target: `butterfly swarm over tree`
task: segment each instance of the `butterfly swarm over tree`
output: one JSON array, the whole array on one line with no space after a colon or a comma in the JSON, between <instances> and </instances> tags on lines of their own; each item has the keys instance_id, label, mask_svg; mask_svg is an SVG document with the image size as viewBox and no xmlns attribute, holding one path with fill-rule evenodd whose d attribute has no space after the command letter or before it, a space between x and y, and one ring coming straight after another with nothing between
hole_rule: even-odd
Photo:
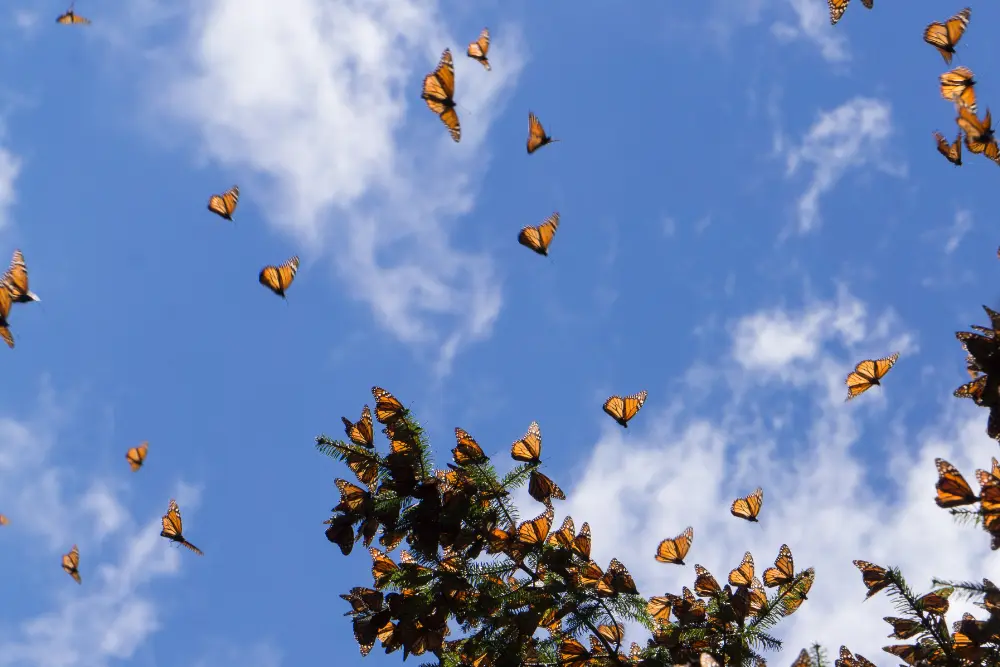
<instances>
[{"instance_id":1,"label":"butterfly swarm over tree","mask_svg":"<svg viewBox=\"0 0 1000 667\"><path fill-rule=\"evenodd\" d=\"M387 451L375 447L373 412L366 404L358 422L342 417L346 440L317 436L318 450L347 464L354 480L336 479L340 500L327 522L326 538L348 556L360 540L372 559L372 580L341 595L350 606L354 635L364 656L379 642L386 652L435 656L441 666L508 667L523 665L660 665L689 664L764 665L760 650L777 650L782 645L772 634L780 619L794 613L806 599L815 575L810 567L797 572L790 549L783 545L774 564L757 577L753 556L746 552L722 584L697 563L692 588L648 597L641 595L626 566L615 557L605 567L591 559L592 532L586 522L577 528L572 516L557 524L554 500L565 500L565 493L542 471L542 431L535 421L510 449L517 466L501 477L473 436L458 427L451 461L443 468L434 468L430 446L419 423L394 395L374 386L375 416L389 442ZM695 536L690 526L659 545L654 557L661 563L683 565ZM526 521L511 499L514 490L526 484L541 511ZM639 624L649 631L644 644L625 642L624 622Z\"/></svg>"}]
</instances>

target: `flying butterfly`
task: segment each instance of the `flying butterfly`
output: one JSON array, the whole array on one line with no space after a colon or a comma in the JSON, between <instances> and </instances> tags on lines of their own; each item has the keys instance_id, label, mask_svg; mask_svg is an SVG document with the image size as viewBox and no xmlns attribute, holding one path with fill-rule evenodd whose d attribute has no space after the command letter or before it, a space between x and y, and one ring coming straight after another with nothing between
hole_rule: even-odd
<instances>
[{"instance_id":1,"label":"flying butterfly","mask_svg":"<svg viewBox=\"0 0 1000 667\"><path fill-rule=\"evenodd\" d=\"M784 585L790 583L794 580L794 563L791 551L787 545L783 544L780 548L774 566L765 570L763 574L763 585L770 588Z\"/></svg>"},{"instance_id":2,"label":"flying butterfly","mask_svg":"<svg viewBox=\"0 0 1000 667\"><path fill-rule=\"evenodd\" d=\"M547 218L539 226L526 226L521 229L518 236L518 242L522 245L541 255L548 256L548 248L558 228L560 219L560 214L556 212Z\"/></svg>"},{"instance_id":3,"label":"flying butterfly","mask_svg":"<svg viewBox=\"0 0 1000 667\"><path fill-rule=\"evenodd\" d=\"M842 17L848 5L850 0L828 0L831 25L835 25ZM873 0L861 0L863 5L868 9L873 9Z\"/></svg>"},{"instance_id":4,"label":"flying butterfly","mask_svg":"<svg viewBox=\"0 0 1000 667\"><path fill-rule=\"evenodd\" d=\"M193 551L199 555L203 555L203 552L185 539L182 530L182 520L178 505L174 499L170 499L167 512L162 518L162 529L160 535L176 543L184 546Z\"/></svg>"},{"instance_id":5,"label":"flying butterfly","mask_svg":"<svg viewBox=\"0 0 1000 667\"><path fill-rule=\"evenodd\" d=\"M480 62L487 71L491 70L490 64L487 58L487 54L490 46L490 34L488 28L484 28L481 32L477 40L469 44L467 50L467 56Z\"/></svg>"},{"instance_id":6,"label":"flying butterfly","mask_svg":"<svg viewBox=\"0 0 1000 667\"><path fill-rule=\"evenodd\" d=\"M965 146L972 153L983 154L990 159L996 161L1000 158L1000 149L994 136L991 115L988 107L985 118L981 121L974 112L965 107L959 107L956 122L961 130L965 133Z\"/></svg>"},{"instance_id":7,"label":"flying butterfly","mask_svg":"<svg viewBox=\"0 0 1000 667\"><path fill-rule=\"evenodd\" d=\"M847 376L845 383L848 388L848 396L845 402L854 398L876 385L880 385L881 380L895 364L900 353L896 352L888 357L875 360L864 360L858 363L853 371Z\"/></svg>"},{"instance_id":8,"label":"flying butterfly","mask_svg":"<svg viewBox=\"0 0 1000 667\"><path fill-rule=\"evenodd\" d=\"M361 419L357 422L352 422L347 418L342 416L342 421L345 426L345 433L351 442L357 445L372 449L374 446L374 435L371 411L368 405L364 405L361 416Z\"/></svg>"},{"instance_id":9,"label":"flying butterfly","mask_svg":"<svg viewBox=\"0 0 1000 667\"><path fill-rule=\"evenodd\" d=\"M75 13L74 8L75 3L74 1L66 12L56 18L56 22L60 24L70 24L87 25L92 22L88 19Z\"/></svg>"},{"instance_id":10,"label":"flying butterfly","mask_svg":"<svg viewBox=\"0 0 1000 667\"><path fill-rule=\"evenodd\" d=\"M266 287L279 296L285 299L285 292L293 282L299 266L299 260L298 256L293 256L279 266L269 265L264 267L259 274L259 283Z\"/></svg>"},{"instance_id":11,"label":"flying butterfly","mask_svg":"<svg viewBox=\"0 0 1000 667\"><path fill-rule=\"evenodd\" d=\"M957 44L967 28L971 13L971 8L966 8L953 16L944 23L933 22L926 27L923 36L924 41L938 49L946 63L950 65Z\"/></svg>"},{"instance_id":12,"label":"flying butterfly","mask_svg":"<svg viewBox=\"0 0 1000 667\"><path fill-rule=\"evenodd\" d=\"M78 548L75 544L69 552L62 556L61 563L62 567L78 584L82 584L82 580L78 570L80 556Z\"/></svg>"},{"instance_id":13,"label":"flying butterfly","mask_svg":"<svg viewBox=\"0 0 1000 667\"><path fill-rule=\"evenodd\" d=\"M14 303L26 303L40 300L37 295L30 291L26 264L22 252L17 248L13 253L9 267L0 281L9 292Z\"/></svg>"},{"instance_id":14,"label":"flying butterfly","mask_svg":"<svg viewBox=\"0 0 1000 667\"><path fill-rule=\"evenodd\" d=\"M961 156L962 138L962 134L960 130L953 144L949 144L943 135L939 132L932 133L937 143L937 149L948 161L957 166L961 166L962 162Z\"/></svg>"},{"instance_id":15,"label":"flying butterfly","mask_svg":"<svg viewBox=\"0 0 1000 667\"><path fill-rule=\"evenodd\" d=\"M546 134L542 125L535 114L529 111L529 136L527 140L527 153L531 154L543 146L555 142L560 141Z\"/></svg>"},{"instance_id":16,"label":"flying butterfly","mask_svg":"<svg viewBox=\"0 0 1000 667\"><path fill-rule=\"evenodd\" d=\"M748 587L752 585L754 577L754 561L751 553L747 551L744 556L740 565L731 571L728 578L729 584L733 586L741 586Z\"/></svg>"},{"instance_id":17,"label":"flying butterfly","mask_svg":"<svg viewBox=\"0 0 1000 667\"><path fill-rule=\"evenodd\" d=\"M645 389L635 394L624 397L614 395L608 398L603 406L603 411L613 418L617 423L626 428L628 427L628 423L638 412L642 407L647 397L648 393Z\"/></svg>"},{"instance_id":18,"label":"flying butterfly","mask_svg":"<svg viewBox=\"0 0 1000 667\"><path fill-rule=\"evenodd\" d=\"M935 463L938 474L938 479L935 486L937 493L935 501L938 506L944 508L949 508L972 504L979 500L978 496L973 491L966 480L953 465L941 458L936 458Z\"/></svg>"},{"instance_id":19,"label":"flying butterfly","mask_svg":"<svg viewBox=\"0 0 1000 667\"><path fill-rule=\"evenodd\" d=\"M207 206L208 210L218 215L227 220L233 221L232 216L237 206L239 198L239 187L235 185L224 193L211 195Z\"/></svg>"},{"instance_id":20,"label":"flying butterfly","mask_svg":"<svg viewBox=\"0 0 1000 667\"><path fill-rule=\"evenodd\" d=\"M684 559L689 551L693 538L693 528L689 526L680 534L673 538L668 538L661 541L656 550L655 559L660 562L673 564L684 565Z\"/></svg>"},{"instance_id":21,"label":"flying butterfly","mask_svg":"<svg viewBox=\"0 0 1000 667\"><path fill-rule=\"evenodd\" d=\"M745 497L738 498L732 502L730 510L733 516L744 519L751 522L758 522L757 517L762 507L763 501L763 490L759 486L754 492Z\"/></svg>"},{"instance_id":22,"label":"flying butterfly","mask_svg":"<svg viewBox=\"0 0 1000 667\"><path fill-rule=\"evenodd\" d=\"M455 84L455 74L452 56L449 49L445 49L436 70L424 77L421 98L425 101L429 109L436 113L449 131L453 140L459 143L461 136L460 124L455 108L454 94Z\"/></svg>"},{"instance_id":23,"label":"flying butterfly","mask_svg":"<svg viewBox=\"0 0 1000 667\"><path fill-rule=\"evenodd\" d=\"M512 445L511 455L514 460L530 463L539 463L542 442L542 438L540 428L537 422L533 421L530 425L525 435Z\"/></svg>"},{"instance_id":24,"label":"flying butterfly","mask_svg":"<svg viewBox=\"0 0 1000 667\"><path fill-rule=\"evenodd\" d=\"M862 572L863 582L868 591L866 597L868 599L885 588L891 583L888 577L888 571L880 566L874 564L863 560L853 560L853 564Z\"/></svg>"},{"instance_id":25,"label":"flying butterfly","mask_svg":"<svg viewBox=\"0 0 1000 667\"><path fill-rule=\"evenodd\" d=\"M974 87L976 83L973 72L967 67L959 66L939 76L941 96L945 99L953 102L959 106L965 106L975 113L977 109L976 95Z\"/></svg>"},{"instance_id":26,"label":"flying butterfly","mask_svg":"<svg viewBox=\"0 0 1000 667\"><path fill-rule=\"evenodd\" d=\"M9 524L9 520L5 515L1 514L0 515L0 526L4 526Z\"/></svg>"},{"instance_id":27,"label":"flying butterfly","mask_svg":"<svg viewBox=\"0 0 1000 667\"><path fill-rule=\"evenodd\" d=\"M128 449L125 457L130 467L133 472L138 471L143 465L147 455L148 449L148 441L144 441L137 446Z\"/></svg>"}]
</instances>

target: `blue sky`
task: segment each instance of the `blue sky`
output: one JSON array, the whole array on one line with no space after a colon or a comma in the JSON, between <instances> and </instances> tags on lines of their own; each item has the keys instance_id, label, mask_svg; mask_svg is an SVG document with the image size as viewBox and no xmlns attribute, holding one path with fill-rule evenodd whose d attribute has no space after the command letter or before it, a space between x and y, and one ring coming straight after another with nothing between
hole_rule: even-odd
<instances>
[{"instance_id":1,"label":"blue sky","mask_svg":"<svg viewBox=\"0 0 1000 667\"><path fill-rule=\"evenodd\" d=\"M656 542L695 526L691 558L721 576L750 548L761 568L788 542L800 567L816 566L815 594L785 629L789 661L814 638L835 650L843 642L883 666L885 602L868 601L851 558L900 565L919 589L932 577L1000 577L984 535L952 523L933 503L933 457L943 456L969 475L996 453L979 410L949 396L966 377L954 331L984 320L979 304L997 305L995 247L988 197L1000 172L983 158L953 169L934 149L933 130L954 137L954 110L937 93L944 62L920 37L923 27L963 8L919 0L898 7L880 0L871 12L856 1L833 29L823 0L627 4L610 14L605 3L484 2L474 7L434 0L202 0L195 2L80 0L75 9L94 23L86 28L55 25L63 6L14 0L0 17L0 153L1 256L21 248L41 303L15 307L0 396L0 509L12 522L0 531L6 602L0 615L0 666L215 665L265 666L360 662L339 593L369 580L370 562L362 549L346 559L324 539L322 522L338 498L332 479L348 471L314 452L313 437L340 434L340 415L356 419L374 383L398 395L424 423L444 460L456 425L468 430L500 463L533 419L541 424L549 473L571 496L556 512L593 525L597 560L622 559L648 596L690 585L693 570L653 562ZM981 113L1000 93L997 44L985 36L1000 9L977 5L955 62L976 72ZM419 98L420 82L447 46L455 55L463 140L456 146ZM882 388L845 406L843 379L857 360L899 350L902 357ZM298 253L303 262L286 304L256 283L258 269ZM563 219L547 260L516 244L517 231L557 211ZM207 554L180 553L157 536L169 498L178 498L189 538ZM648 389L647 405L625 433L600 411L605 397ZM728 502L761 484L766 491L761 530L728 517ZM234 224L206 212L207 197L238 182L242 190ZM528 110L561 142L525 156ZM491 73L463 55L484 24L492 30ZM933 526L947 546L931 556L919 556L912 525ZM80 545L82 588L60 571L59 555ZM130 474L123 453L143 439L151 443L146 468ZM376 649L364 664L397 664Z\"/></svg>"}]
</instances>

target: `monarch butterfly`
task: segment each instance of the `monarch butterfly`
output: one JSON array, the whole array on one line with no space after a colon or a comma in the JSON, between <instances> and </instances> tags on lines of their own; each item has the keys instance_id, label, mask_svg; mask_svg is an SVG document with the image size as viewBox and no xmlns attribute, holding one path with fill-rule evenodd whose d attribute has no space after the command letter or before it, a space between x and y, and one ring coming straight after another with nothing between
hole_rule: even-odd
<instances>
[{"instance_id":1,"label":"monarch butterfly","mask_svg":"<svg viewBox=\"0 0 1000 667\"><path fill-rule=\"evenodd\" d=\"M839 659L835 663L835 667L875 667L875 665L860 654L852 654L850 650L845 646L841 646L839 655Z\"/></svg>"},{"instance_id":2,"label":"monarch butterfly","mask_svg":"<svg viewBox=\"0 0 1000 667\"><path fill-rule=\"evenodd\" d=\"M763 499L763 490L759 486L754 492L747 496L738 498L732 502L730 511L733 516L744 519L751 522L758 522L757 517L762 507Z\"/></svg>"},{"instance_id":3,"label":"monarch butterfly","mask_svg":"<svg viewBox=\"0 0 1000 667\"><path fill-rule=\"evenodd\" d=\"M537 422L533 421L530 425L525 435L519 440L513 443L511 453L512 459L529 463L539 463L542 442L542 438L540 428Z\"/></svg>"},{"instance_id":4,"label":"monarch butterfly","mask_svg":"<svg viewBox=\"0 0 1000 667\"><path fill-rule=\"evenodd\" d=\"M862 560L854 560L853 564L861 571L864 584L868 590L866 597L868 599L885 588L891 583L888 577L888 571L881 567L872 563Z\"/></svg>"},{"instance_id":5,"label":"monarch butterfly","mask_svg":"<svg viewBox=\"0 0 1000 667\"><path fill-rule=\"evenodd\" d=\"M517 541L525 545L530 546L543 543L549 532L554 518L554 511L551 506L547 506L545 511L533 519L524 522L519 525L517 529Z\"/></svg>"},{"instance_id":6,"label":"monarch butterfly","mask_svg":"<svg viewBox=\"0 0 1000 667\"><path fill-rule=\"evenodd\" d=\"M883 620L893 626L893 633L890 637L904 640L914 636L923 631L922 623L918 620L895 617L884 617Z\"/></svg>"},{"instance_id":7,"label":"monarch butterfly","mask_svg":"<svg viewBox=\"0 0 1000 667\"><path fill-rule=\"evenodd\" d=\"M935 463L938 474L938 479L935 486L937 493L935 501L939 507L948 508L971 504L976 502L980 499L972 490L968 483L961 474L953 465L941 458L936 458Z\"/></svg>"},{"instance_id":8,"label":"monarch butterfly","mask_svg":"<svg viewBox=\"0 0 1000 667\"><path fill-rule=\"evenodd\" d=\"M461 466L478 464L483 463L488 459L482 449L470 434L461 428L455 427L456 446L452 451L453 457L456 463Z\"/></svg>"},{"instance_id":9,"label":"monarch butterfly","mask_svg":"<svg viewBox=\"0 0 1000 667\"><path fill-rule=\"evenodd\" d=\"M335 483L341 495L341 502L334 508L333 512L342 511L348 513L356 512L371 500L371 494L367 491L345 480L337 478Z\"/></svg>"},{"instance_id":10,"label":"monarch butterfly","mask_svg":"<svg viewBox=\"0 0 1000 667\"><path fill-rule=\"evenodd\" d=\"M731 571L728 578L729 584L733 586L743 586L748 587L753 583L754 575L754 561L751 553L747 551L744 556L740 565Z\"/></svg>"},{"instance_id":11,"label":"monarch butterfly","mask_svg":"<svg viewBox=\"0 0 1000 667\"><path fill-rule=\"evenodd\" d=\"M8 524L9 522L8 518L4 515L0 513L0 526L4 526Z\"/></svg>"},{"instance_id":12,"label":"monarch butterfly","mask_svg":"<svg viewBox=\"0 0 1000 667\"><path fill-rule=\"evenodd\" d=\"M635 394L624 397L614 395L608 398L603 406L603 410L619 424L627 429L628 423L638 412L642 407L647 397L648 393L645 389Z\"/></svg>"},{"instance_id":13,"label":"monarch butterfly","mask_svg":"<svg viewBox=\"0 0 1000 667\"><path fill-rule=\"evenodd\" d=\"M548 256L548 248L558 228L560 219L560 214L556 211L538 226L526 226L520 230L518 237L518 242L522 245L541 255Z\"/></svg>"},{"instance_id":14,"label":"monarch butterfly","mask_svg":"<svg viewBox=\"0 0 1000 667\"><path fill-rule=\"evenodd\" d=\"M199 555L203 555L203 552L184 538L182 530L182 520L178 505L174 499L170 499L167 512L162 518L162 529L160 535L174 542L185 546Z\"/></svg>"},{"instance_id":15,"label":"monarch butterfly","mask_svg":"<svg viewBox=\"0 0 1000 667\"><path fill-rule=\"evenodd\" d=\"M279 296L285 299L285 292L291 285L297 272L299 265L299 260L298 256L294 256L279 266L269 265L264 267L259 274L259 282L266 287Z\"/></svg>"},{"instance_id":16,"label":"monarch butterfly","mask_svg":"<svg viewBox=\"0 0 1000 667\"><path fill-rule=\"evenodd\" d=\"M559 664L572 665L587 665L593 662L593 655L579 641L571 637L564 637L559 641L558 648L558 656Z\"/></svg>"},{"instance_id":17,"label":"monarch butterfly","mask_svg":"<svg viewBox=\"0 0 1000 667\"><path fill-rule=\"evenodd\" d=\"M80 556L77 545L73 545L71 551L62 556L61 563L62 567L78 584L82 584L82 580L78 570Z\"/></svg>"},{"instance_id":18,"label":"monarch butterfly","mask_svg":"<svg viewBox=\"0 0 1000 667\"><path fill-rule=\"evenodd\" d=\"M404 417L405 409L399 401L389 392L377 386L372 386L371 392L376 401L376 410L375 415L377 420L383 424L389 424L398 421Z\"/></svg>"},{"instance_id":19,"label":"monarch butterfly","mask_svg":"<svg viewBox=\"0 0 1000 667\"><path fill-rule=\"evenodd\" d=\"M559 141L546 134L542 125L539 121L535 114L529 111L529 136L527 140L527 151L529 155L541 147L548 144Z\"/></svg>"},{"instance_id":20,"label":"monarch butterfly","mask_svg":"<svg viewBox=\"0 0 1000 667\"><path fill-rule=\"evenodd\" d=\"M722 591L718 582L710 572L704 567L699 564L695 564L696 579L694 583L694 589L696 594L701 597L712 597Z\"/></svg>"},{"instance_id":21,"label":"monarch butterfly","mask_svg":"<svg viewBox=\"0 0 1000 667\"><path fill-rule=\"evenodd\" d=\"M143 465L147 455L148 447L148 441L143 441L141 444L128 450L125 457L133 472L138 471Z\"/></svg>"},{"instance_id":22,"label":"monarch butterfly","mask_svg":"<svg viewBox=\"0 0 1000 667\"><path fill-rule=\"evenodd\" d=\"M846 10L850 0L828 0L831 25L835 25L841 18ZM863 5L868 9L873 9L873 0L861 0Z\"/></svg>"},{"instance_id":23,"label":"monarch butterfly","mask_svg":"<svg viewBox=\"0 0 1000 667\"><path fill-rule=\"evenodd\" d=\"M374 448L374 439L372 417L369 405L364 405L361 418L358 422L351 422L347 417L342 417L342 421L345 426L345 433L352 443L369 448Z\"/></svg>"},{"instance_id":24,"label":"monarch butterfly","mask_svg":"<svg viewBox=\"0 0 1000 667\"><path fill-rule=\"evenodd\" d=\"M766 569L763 574L763 585L769 588L784 585L790 583L794 580L794 563L791 551L787 545L783 544L779 549L779 553L775 561L774 567Z\"/></svg>"},{"instance_id":25,"label":"monarch butterfly","mask_svg":"<svg viewBox=\"0 0 1000 667\"><path fill-rule=\"evenodd\" d=\"M920 609L928 613L942 616L946 614L949 608L949 603L948 598L954 590L952 587L945 587L931 592L919 597L916 601Z\"/></svg>"},{"instance_id":26,"label":"monarch butterfly","mask_svg":"<svg viewBox=\"0 0 1000 667\"><path fill-rule=\"evenodd\" d=\"M848 388L848 396L845 402L863 393L875 385L880 385L880 381L895 364L900 353L896 352L888 357L875 360L864 360L858 363L853 371L847 376L845 383Z\"/></svg>"},{"instance_id":27,"label":"monarch butterfly","mask_svg":"<svg viewBox=\"0 0 1000 667\"><path fill-rule=\"evenodd\" d=\"M606 594L615 595L623 593L630 594L637 594L637 589L634 580L625 566L616 558L612 558L605 574L598 586L598 592Z\"/></svg>"},{"instance_id":28,"label":"monarch butterfly","mask_svg":"<svg viewBox=\"0 0 1000 667\"><path fill-rule=\"evenodd\" d=\"M28 275L23 255L19 249L16 249L13 254L11 262L8 269L0 280L8 291L10 291L13 302L18 303L25 303L33 301L40 301L37 295L30 291L28 285Z\"/></svg>"},{"instance_id":29,"label":"monarch butterfly","mask_svg":"<svg viewBox=\"0 0 1000 667\"><path fill-rule=\"evenodd\" d=\"M660 562L673 564L684 565L684 560L690 548L693 538L693 528L689 526L679 535L673 538L668 538L661 541L656 550L655 559Z\"/></svg>"},{"instance_id":30,"label":"monarch butterfly","mask_svg":"<svg viewBox=\"0 0 1000 667\"><path fill-rule=\"evenodd\" d=\"M795 661L792 663L791 667L814 667L812 658L809 653L806 649L802 649L799 654Z\"/></svg>"},{"instance_id":31,"label":"monarch butterfly","mask_svg":"<svg viewBox=\"0 0 1000 667\"><path fill-rule=\"evenodd\" d=\"M982 153L991 160L997 161L1000 157L1000 149L997 144L992 126L991 114L988 108L984 119L980 121L977 115L965 107L958 107L959 114L956 121L961 130L965 132L965 145L970 152L978 154Z\"/></svg>"},{"instance_id":32,"label":"monarch butterfly","mask_svg":"<svg viewBox=\"0 0 1000 667\"><path fill-rule=\"evenodd\" d=\"M490 46L490 34L488 28L484 28L481 32L477 40L469 44L467 50L468 57L479 61L488 72L492 69L487 58L487 54Z\"/></svg>"},{"instance_id":33,"label":"monarch butterfly","mask_svg":"<svg viewBox=\"0 0 1000 667\"><path fill-rule=\"evenodd\" d=\"M232 221L232 216L237 206L239 198L239 187L235 184L232 188L221 194L212 194L208 202L208 210L218 215L227 220Z\"/></svg>"},{"instance_id":34,"label":"monarch butterfly","mask_svg":"<svg viewBox=\"0 0 1000 667\"><path fill-rule=\"evenodd\" d=\"M795 612L808 597L808 594L814 582L815 573L813 568L808 568L792 586L790 594L786 596L783 602L783 615L788 616Z\"/></svg>"},{"instance_id":35,"label":"monarch butterfly","mask_svg":"<svg viewBox=\"0 0 1000 667\"><path fill-rule=\"evenodd\" d=\"M942 134L938 132L933 133L937 143L937 149L948 161L957 166L961 166L962 162L961 155L962 132L960 131L954 143L950 145Z\"/></svg>"},{"instance_id":36,"label":"monarch butterfly","mask_svg":"<svg viewBox=\"0 0 1000 667\"><path fill-rule=\"evenodd\" d=\"M0 289L0 336L7 344L10 348L14 348L14 340L9 328L9 324L8 320L10 311L12 304L12 295L8 289Z\"/></svg>"},{"instance_id":37,"label":"monarch butterfly","mask_svg":"<svg viewBox=\"0 0 1000 667\"><path fill-rule=\"evenodd\" d=\"M375 589L380 589L385 586L398 569L397 564L385 553L373 547L369 547L369 551L373 560L372 571Z\"/></svg>"},{"instance_id":38,"label":"monarch butterfly","mask_svg":"<svg viewBox=\"0 0 1000 667\"><path fill-rule=\"evenodd\" d=\"M436 113L449 131L453 140L459 143L461 136L460 123L456 112L454 99L455 79L454 66L450 49L445 49L436 70L424 77L422 96L429 109Z\"/></svg>"},{"instance_id":39,"label":"monarch butterfly","mask_svg":"<svg viewBox=\"0 0 1000 667\"><path fill-rule=\"evenodd\" d=\"M924 41L938 49L946 63L950 65L957 44L967 28L971 13L971 8L966 8L947 20L944 24L937 22L930 23L925 29L923 37Z\"/></svg>"},{"instance_id":40,"label":"monarch butterfly","mask_svg":"<svg viewBox=\"0 0 1000 667\"><path fill-rule=\"evenodd\" d=\"M967 67L959 66L939 76L941 96L945 99L951 101L958 105L967 107L973 112L977 111L976 95L974 87L976 83L973 72Z\"/></svg>"},{"instance_id":41,"label":"monarch butterfly","mask_svg":"<svg viewBox=\"0 0 1000 667\"><path fill-rule=\"evenodd\" d=\"M66 12L56 18L56 22L60 24L79 24L86 25L92 22L88 19L74 13L74 7L75 3L74 1Z\"/></svg>"},{"instance_id":42,"label":"monarch butterfly","mask_svg":"<svg viewBox=\"0 0 1000 667\"><path fill-rule=\"evenodd\" d=\"M539 502L545 503L549 503L551 498L559 500L566 500L565 494L557 484L547 476L536 470L532 470L529 480L529 495Z\"/></svg>"}]
</instances>

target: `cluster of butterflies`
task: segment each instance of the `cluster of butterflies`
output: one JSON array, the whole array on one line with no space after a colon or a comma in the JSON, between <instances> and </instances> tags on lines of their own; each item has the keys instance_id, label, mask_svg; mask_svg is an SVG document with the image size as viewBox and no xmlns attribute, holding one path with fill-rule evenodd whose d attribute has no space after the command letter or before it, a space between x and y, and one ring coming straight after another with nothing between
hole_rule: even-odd
<instances>
[{"instance_id":1,"label":"cluster of butterflies","mask_svg":"<svg viewBox=\"0 0 1000 667\"><path fill-rule=\"evenodd\" d=\"M1000 638L995 620L1000 612L1000 589L988 579L982 579L983 602L976 604L990 613L990 620L978 620L967 612L953 624L949 634L943 618L950 608L949 599L956 589L950 586L942 586L918 597L914 595L912 607L920 611L909 618L888 616L882 619L892 627L890 638L907 640L936 626L941 645L934 642L922 642L884 646L883 650L898 657L908 665L939 664L954 661L963 665L992 664L981 661L985 654L983 646L987 644L995 645ZM901 589L899 582L890 570L864 560L856 560L852 563L858 568L867 591L866 600L888 588ZM873 663L857 654L853 661L837 662L836 667L874 667ZM942 649L949 645L952 655L946 657ZM841 656L852 656L846 648L841 647Z\"/></svg>"},{"instance_id":2,"label":"cluster of butterflies","mask_svg":"<svg viewBox=\"0 0 1000 667\"><path fill-rule=\"evenodd\" d=\"M456 111L455 92L455 75L453 58L450 49L446 48L443 52L437 67L424 78L421 97L430 109L437 115L448 130L453 140L458 143L461 138L461 125ZM555 212L536 226L524 226L518 234L518 242L542 256L547 256L549 246L558 228L560 219L559 213ZM546 145L559 141L546 133L543 126L534 113L529 111L528 118L528 136L526 147L529 155ZM481 63L486 71L492 71L488 58L490 35L488 28L484 28L477 39L469 44L466 51L467 56Z\"/></svg>"},{"instance_id":3,"label":"cluster of butterflies","mask_svg":"<svg viewBox=\"0 0 1000 667\"><path fill-rule=\"evenodd\" d=\"M958 114L955 120L959 130L954 142L949 143L942 133L935 131L933 135L939 152L954 165L961 166L963 135L966 148L970 153L983 155L1000 165L1000 149L995 138L990 109L982 120L977 115L978 109L975 90L976 81L972 70L964 66L959 66L939 76L940 93L943 98L954 104ZM924 41L936 47L947 64L951 64L956 45L966 30L971 16L971 8L965 8L943 23L933 22L925 28Z\"/></svg>"},{"instance_id":4,"label":"cluster of butterflies","mask_svg":"<svg viewBox=\"0 0 1000 667\"><path fill-rule=\"evenodd\" d=\"M202 551L186 539L183 534L183 523L179 507L174 499L170 499L167 512L162 516L162 529L160 535L174 543L184 546L198 554L203 555ZM61 563L62 567L78 584L82 584L82 578L79 570L80 560L80 553L78 546L74 544L71 550L62 556ZM137 446L128 450L125 457L132 471L136 472L143 466L148 452L148 442L144 441ZM6 523L6 518L0 524Z\"/></svg>"}]
</instances>

